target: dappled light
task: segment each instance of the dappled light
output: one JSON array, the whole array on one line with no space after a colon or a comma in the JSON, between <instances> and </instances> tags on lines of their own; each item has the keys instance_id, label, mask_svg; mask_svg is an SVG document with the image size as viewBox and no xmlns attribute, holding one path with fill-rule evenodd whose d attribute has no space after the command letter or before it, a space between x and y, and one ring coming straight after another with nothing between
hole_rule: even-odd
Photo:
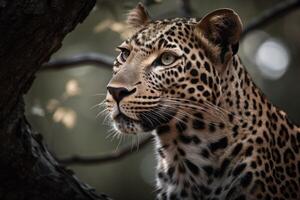
<instances>
[{"instance_id":1,"label":"dappled light","mask_svg":"<svg viewBox=\"0 0 300 200\"><path fill-rule=\"evenodd\" d=\"M70 80L66 83L65 90L66 99L68 97L80 95L81 90L79 84L77 80L73 79Z\"/></svg>"},{"instance_id":2,"label":"dappled light","mask_svg":"<svg viewBox=\"0 0 300 200\"><path fill-rule=\"evenodd\" d=\"M74 127L76 123L77 117L77 115L75 111L71 109L63 107L58 107L53 114L53 121L57 123L62 123L65 127L70 129Z\"/></svg>"},{"instance_id":3,"label":"dappled light","mask_svg":"<svg viewBox=\"0 0 300 200\"><path fill-rule=\"evenodd\" d=\"M282 43L277 40L271 39L269 39L265 41L258 47L255 57L256 63L263 76L267 78L274 79L278 79L282 77L285 73L286 72L290 62L290 57L289 53L286 48Z\"/></svg>"},{"instance_id":4,"label":"dappled light","mask_svg":"<svg viewBox=\"0 0 300 200\"><path fill-rule=\"evenodd\" d=\"M129 28L125 22L118 22L111 19L107 19L100 22L100 23L95 26L94 31L95 33L99 33L105 31L110 30L119 34L121 39L125 39L129 37L132 31Z\"/></svg>"}]
</instances>

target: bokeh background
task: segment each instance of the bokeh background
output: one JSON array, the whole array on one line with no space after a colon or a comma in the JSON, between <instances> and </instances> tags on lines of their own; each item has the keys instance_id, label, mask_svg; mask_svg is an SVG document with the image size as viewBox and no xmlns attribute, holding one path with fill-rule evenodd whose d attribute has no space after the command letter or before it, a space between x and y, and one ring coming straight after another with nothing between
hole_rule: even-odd
<instances>
[{"instance_id":1,"label":"bokeh background","mask_svg":"<svg viewBox=\"0 0 300 200\"><path fill-rule=\"evenodd\" d=\"M51 70L39 72L31 90L26 97L27 109L27 115L34 128L44 136L44 140L51 152L58 158L65 158L73 155L92 156L107 152L112 152L127 144L135 145L137 138L132 137L124 138L113 138L108 123L103 121L105 116L97 114L104 108L95 106L105 98L106 86L111 76L110 67L104 66L81 65L83 66L62 70ZM239 53L248 70L257 84L272 101L287 112L292 120L299 124L300 120L300 52L300 9L299 9L261 29L251 32L241 41ZM109 195L116 199L141 199L146 200L154 198L155 184L155 159L152 144L140 150L132 148L133 153L122 160L101 164L72 165L68 166L75 171L78 177L92 186L98 191ZM53 56L52 60L68 58L93 52L104 54L112 57L116 56L115 48L128 34L125 24L126 13L136 5L138 1L124 0L98 0L97 5L86 20L65 38L61 49ZM234 9L240 16L245 26L265 10L271 8L283 0L270 0L266 1L256 0L191 0L192 16L200 17L215 9L225 7ZM157 1L147 1L150 14L153 18L179 17L185 14L182 9L182 1L176 0L165 0Z\"/></svg>"}]
</instances>

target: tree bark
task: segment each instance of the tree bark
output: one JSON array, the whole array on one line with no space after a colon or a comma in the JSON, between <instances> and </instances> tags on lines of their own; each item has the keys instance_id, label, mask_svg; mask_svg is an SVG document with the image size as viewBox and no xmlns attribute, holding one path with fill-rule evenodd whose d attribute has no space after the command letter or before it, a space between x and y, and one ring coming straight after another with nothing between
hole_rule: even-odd
<instances>
[{"instance_id":1,"label":"tree bark","mask_svg":"<svg viewBox=\"0 0 300 200\"><path fill-rule=\"evenodd\" d=\"M95 4L95 0L0 0L0 200L49 200L80 200L107 199L106 195L98 195L88 186L78 180L72 172L58 164L41 142L41 137L34 132L24 115L24 103L23 96L31 86L36 73L44 62L45 63L54 52L60 48L62 40L68 33L74 29L76 25L85 19Z\"/></svg>"}]
</instances>

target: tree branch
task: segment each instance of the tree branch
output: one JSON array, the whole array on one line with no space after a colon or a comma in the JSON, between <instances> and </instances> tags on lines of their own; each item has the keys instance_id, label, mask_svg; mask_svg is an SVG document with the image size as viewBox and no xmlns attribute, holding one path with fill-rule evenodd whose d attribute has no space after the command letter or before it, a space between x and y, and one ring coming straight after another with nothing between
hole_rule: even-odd
<instances>
[{"instance_id":1,"label":"tree branch","mask_svg":"<svg viewBox=\"0 0 300 200\"><path fill-rule=\"evenodd\" d=\"M111 69L114 59L111 57L103 54L97 53L86 53L88 54L83 54L79 55L69 58L59 59L51 61L43 65L42 71L43 70L60 70L72 67L77 67L85 65L92 65L104 67Z\"/></svg>"},{"instance_id":2,"label":"tree branch","mask_svg":"<svg viewBox=\"0 0 300 200\"><path fill-rule=\"evenodd\" d=\"M38 200L107 200L108 198L104 195L99 195L92 189L77 178L72 171L63 167L54 159L33 130L27 120L24 113L25 109L24 101L23 97L30 88L34 79L36 73L44 62L56 51L61 47L63 38L88 16L95 4L95 0L78 0L74 1L66 0L33 0L29 1L19 0L0 0L0 7L0 83L0 197L1 200L19 200L23 199Z\"/></svg>"},{"instance_id":3,"label":"tree branch","mask_svg":"<svg viewBox=\"0 0 300 200\"><path fill-rule=\"evenodd\" d=\"M130 154L137 152L138 151L132 151L133 148L132 145L127 145L118 150L113 152L105 153L100 155L90 156L77 156L77 155L66 158L64 158L58 159L59 162L66 165L71 165L78 164L76 165L96 164L100 164L113 161L120 160ZM152 134L151 136L146 137L139 142L138 146L133 147L141 149L145 147L153 138Z\"/></svg>"},{"instance_id":4,"label":"tree branch","mask_svg":"<svg viewBox=\"0 0 300 200\"><path fill-rule=\"evenodd\" d=\"M274 21L279 18L291 13L293 11L299 8L300 6L300 0L288 0L279 3L273 7L270 8L264 11L257 17L250 21L243 31L242 37L243 37L250 32L268 24Z\"/></svg>"},{"instance_id":5,"label":"tree branch","mask_svg":"<svg viewBox=\"0 0 300 200\"><path fill-rule=\"evenodd\" d=\"M191 17L192 13L191 4L190 5L190 0L181 0L179 1L180 5L180 13L181 13L183 17Z\"/></svg>"}]
</instances>

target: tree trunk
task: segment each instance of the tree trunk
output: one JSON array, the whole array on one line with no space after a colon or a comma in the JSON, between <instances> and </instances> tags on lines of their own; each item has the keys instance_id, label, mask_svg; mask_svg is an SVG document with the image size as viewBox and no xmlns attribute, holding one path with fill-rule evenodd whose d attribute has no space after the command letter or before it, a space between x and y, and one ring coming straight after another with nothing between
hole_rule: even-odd
<instances>
[{"instance_id":1,"label":"tree trunk","mask_svg":"<svg viewBox=\"0 0 300 200\"><path fill-rule=\"evenodd\" d=\"M36 73L44 62L46 62L53 53L60 48L62 41L66 34L73 30L77 24L83 21L87 16L95 4L95 0L0 0L0 200L79 200L108 199L103 195L98 195L90 188L75 177L73 172L59 165L41 142L41 137L32 130L24 115L24 105L23 96L31 86Z\"/></svg>"}]
</instances>

